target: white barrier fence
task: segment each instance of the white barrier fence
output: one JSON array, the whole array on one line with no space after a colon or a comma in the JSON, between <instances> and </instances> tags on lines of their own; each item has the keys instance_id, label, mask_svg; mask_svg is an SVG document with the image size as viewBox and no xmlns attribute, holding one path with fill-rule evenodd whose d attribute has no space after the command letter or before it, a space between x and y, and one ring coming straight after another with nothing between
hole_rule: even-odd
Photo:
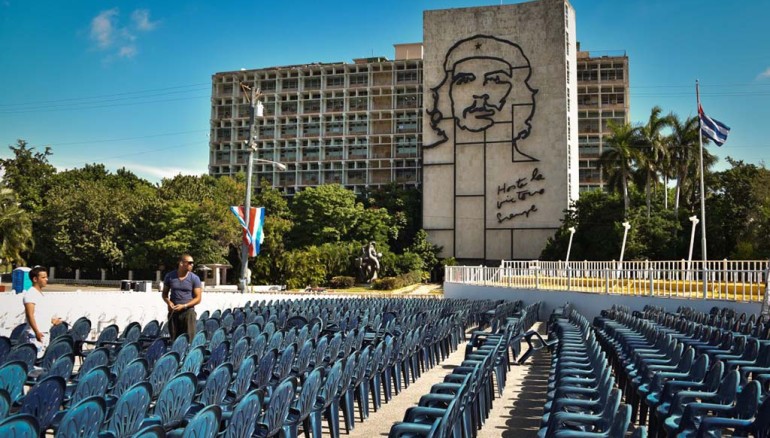
<instances>
[{"instance_id":1,"label":"white barrier fence","mask_svg":"<svg viewBox=\"0 0 770 438\"><path fill-rule=\"evenodd\" d=\"M765 293L768 262L764 261L679 261L631 261L625 262L603 261L552 262L536 261L503 261L499 267L467 266L447 266L445 273L445 282L478 285L490 285L521 289L550 290L564 290L611 294L676 298L704 298L751 302L762 302Z\"/></svg>"}]
</instances>

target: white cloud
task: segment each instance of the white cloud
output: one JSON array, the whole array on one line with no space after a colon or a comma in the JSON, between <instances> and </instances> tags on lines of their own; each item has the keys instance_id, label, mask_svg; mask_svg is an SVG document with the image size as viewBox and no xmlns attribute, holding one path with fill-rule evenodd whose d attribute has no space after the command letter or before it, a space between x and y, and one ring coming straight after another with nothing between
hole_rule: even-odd
<instances>
[{"instance_id":1,"label":"white cloud","mask_svg":"<svg viewBox=\"0 0 770 438\"><path fill-rule=\"evenodd\" d=\"M157 20L154 22L150 20L150 14L149 10L145 9L137 9L132 12L131 18L136 28L141 31L150 31L156 28L158 24Z\"/></svg>"},{"instance_id":2,"label":"white cloud","mask_svg":"<svg viewBox=\"0 0 770 438\"><path fill-rule=\"evenodd\" d=\"M111 9L100 12L97 16L92 19L90 33L92 41L93 39L99 48L104 49L109 48L113 42L115 31L115 21L118 15L118 9L116 8Z\"/></svg>"},{"instance_id":3,"label":"white cloud","mask_svg":"<svg viewBox=\"0 0 770 438\"><path fill-rule=\"evenodd\" d=\"M121 16L118 8L112 8L101 12L91 20L90 37L98 50L108 53L107 61L115 57L127 59L135 57L139 51L137 43L139 39L138 34L145 34L150 32L158 26L159 21L151 21L150 16L150 11L146 9L137 9L132 12L129 20L123 19L121 22Z\"/></svg>"},{"instance_id":4,"label":"white cloud","mask_svg":"<svg viewBox=\"0 0 770 438\"><path fill-rule=\"evenodd\" d=\"M124 58L131 58L135 56L137 52L137 50L136 46L131 45L127 45L120 48L118 52L118 56Z\"/></svg>"},{"instance_id":5,"label":"white cloud","mask_svg":"<svg viewBox=\"0 0 770 438\"><path fill-rule=\"evenodd\" d=\"M130 163L132 164L123 163L118 167L124 167L138 175L151 180L156 178L159 180L163 178L172 178L180 174L185 175L200 175L206 173L206 172L199 169L194 170L190 169L177 168L164 166L150 166L142 164Z\"/></svg>"},{"instance_id":6,"label":"white cloud","mask_svg":"<svg viewBox=\"0 0 770 438\"><path fill-rule=\"evenodd\" d=\"M766 79L770 78L770 67L768 67L768 68L758 75L758 79Z\"/></svg>"}]
</instances>

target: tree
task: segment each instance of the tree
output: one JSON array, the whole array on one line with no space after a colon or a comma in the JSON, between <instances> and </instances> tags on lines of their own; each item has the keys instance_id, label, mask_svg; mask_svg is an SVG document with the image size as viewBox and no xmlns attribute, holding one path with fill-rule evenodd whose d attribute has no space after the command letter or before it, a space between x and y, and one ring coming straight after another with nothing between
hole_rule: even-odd
<instances>
[{"instance_id":1,"label":"tree","mask_svg":"<svg viewBox=\"0 0 770 438\"><path fill-rule=\"evenodd\" d=\"M619 124L609 120L608 126L611 130L611 134L607 139L607 147L602 153L600 158L604 172L608 177L608 186L612 189L616 189L620 188L623 198L624 213L629 210L629 196L628 183L637 157L637 153L633 146L638 142L638 129L633 127L629 124Z\"/></svg>"},{"instance_id":2,"label":"tree","mask_svg":"<svg viewBox=\"0 0 770 438\"><path fill-rule=\"evenodd\" d=\"M652 108L647 123L639 128L637 142L641 152L637 155L637 163L644 176L645 189L647 212L647 217L650 217L652 191L658 184L658 172L666 172L663 166L666 161L668 152L662 131L671 124L671 116L661 117L662 110L658 105Z\"/></svg>"},{"instance_id":3,"label":"tree","mask_svg":"<svg viewBox=\"0 0 770 438\"><path fill-rule=\"evenodd\" d=\"M414 239L416 234L421 228L422 213L421 208L421 192L415 188L403 188L396 184L392 183L387 185L378 187L364 194L364 205L384 209L390 214L397 232L396 237L389 242L394 251L401 252L407 249Z\"/></svg>"},{"instance_id":4,"label":"tree","mask_svg":"<svg viewBox=\"0 0 770 438\"><path fill-rule=\"evenodd\" d=\"M698 160L699 153L698 132L699 126L697 117L689 117L683 123L676 115L672 115L671 120L671 127L672 131L666 140L671 157L671 162L675 170L676 185L674 211L678 215L680 204L680 199L684 190L688 187L693 187L694 180L690 180L690 169L694 167Z\"/></svg>"},{"instance_id":5,"label":"tree","mask_svg":"<svg viewBox=\"0 0 770 438\"><path fill-rule=\"evenodd\" d=\"M362 207L357 203L354 193L337 184L331 184L308 188L295 195L291 208L295 222L291 235L292 247L298 248L332 242L338 242L346 239L358 223Z\"/></svg>"},{"instance_id":6,"label":"tree","mask_svg":"<svg viewBox=\"0 0 770 438\"><path fill-rule=\"evenodd\" d=\"M16 193L21 209L33 214L37 213L42 207L44 194L50 186L49 179L57 171L48 161L48 157L52 155L50 147L46 147L43 152L36 152L34 147L28 147L26 140L18 139L16 146L8 146L15 157L0 160L0 167L3 171L2 185L11 189Z\"/></svg>"},{"instance_id":7,"label":"tree","mask_svg":"<svg viewBox=\"0 0 770 438\"><path fill-rule=\"evenodd\" d=\"M0 187L0 266L12 263L25 263L21 253L30 250L33 244L32 225L29 214L19 207L16 195L12 190L8 188Z\"/></svg>"}]
</instances>

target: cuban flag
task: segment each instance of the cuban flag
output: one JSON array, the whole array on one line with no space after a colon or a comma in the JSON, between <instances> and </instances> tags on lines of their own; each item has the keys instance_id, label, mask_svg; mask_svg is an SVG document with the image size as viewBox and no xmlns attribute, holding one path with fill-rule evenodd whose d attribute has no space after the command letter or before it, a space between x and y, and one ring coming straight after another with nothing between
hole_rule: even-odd
<instances>
[{"instance_id":1,"label":"cuban flag","mask_svg":"<svg viewBox=\"0 0 770 438\"><path fill-rule=\"evenodd\" d=\"M698 110L700 122L700 128L703 135L713 141L717 146L721 146L726 142L730 129L728 126L706 115L699 104Z\"/></svg>"},{"instance_id":2,"label":"cuban flag","mask_svg":"<svg viewBox=\"0 0 770 438\"><path fill-rule=\"evenodd\" d=\"M254 257L259 254L261 245L264 239L264 231L265 211L264 207L250 207L249 224L246 224L244 210L243 206L231 206L230 209L239 221L243 228L243 243L249 246L249 257Z\"/></svg>"}]
</instances>

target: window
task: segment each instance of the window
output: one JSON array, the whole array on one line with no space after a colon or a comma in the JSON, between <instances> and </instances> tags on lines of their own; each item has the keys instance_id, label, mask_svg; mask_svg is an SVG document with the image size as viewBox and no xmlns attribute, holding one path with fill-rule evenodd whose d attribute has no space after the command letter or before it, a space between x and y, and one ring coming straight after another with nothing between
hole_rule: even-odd
<instances>
[{"instance_id":1,"label":"window","mask_svg":"<svg viewBox=\"0 0 770 438\"><path fill-rule=\"evenodd\" d=\"M350 111L362 111L367 110L368 106L368 99L365 97L351 97L349 101Z\"/></svg>"},{"instance_id":2,"label":"window","mask_svg":"<svg viewBox=\"0 0 770 438\"><path fill-rule=\"evenodd\" d=\"M321 81L320 77L314 77L312 78L306 78L304 81L304 89L307 90L320 89L321 85Z\"/></svg>"},{"instance_id":3,"label":"window","mask_svg":"<svg viewBox=\"0 0 770 438\"><path fill-rule=\"evenodd\" d=\"M296 79L283 79L282 84L282 89L285 90L296 90L298 87L298 80Z\"/></svg>"},{"instance_id":4,"label":"window","mask_svg":"<svg viewBox=\"0 0 770 438\"><path fill-rule=\"evenodd\" d=\"M358 74L354 74L349 77L351 87L360 86L364 86L368 84L368 75L365 73L360 73Z\"/></svg>"},{"instance_id":5,"label":"window","mask_svg":"<svg viewBox=\"0 0 770 438\"><path fill-rule=\"evenodd\" d=\"M408 71L401 71L397 72L396 79L396 83L401 83L416 82L418 79L418 74L416 70L412 70Z\"/></svg>"},{"instance_id":6,"label":"window","mask_svg":"<svg viewBox=\"0 0 770 438\"><path fill-rule=\"evenodd\" d=\"M336 88L343 87L344 85L344 76L340 75L335 75L337 76L328 76L326 79L326 84L327 88Z\"/></svg>"},{"instance_id":7,"label":"window","mask_svg":"<svg viewBox=\"0 0 770 438\"><path fill-rule=\"evenodd\" d=\"M263 80L265 81L260 81L260 87L261 91L275 91L276 87L276 81L274 80Z\"/></svg>"},{"instance_id":8,"label":"window","mask_svg":"<svg viewBox=\"0 0 770 438\"><path fill-rule=\"evenodd\" d=\"M344 99L342 98L335 98L331 99L327 99L326 104L327 111L332 112L336 112L345 110L344 109Z\"/></svg>"}]
</instances>

